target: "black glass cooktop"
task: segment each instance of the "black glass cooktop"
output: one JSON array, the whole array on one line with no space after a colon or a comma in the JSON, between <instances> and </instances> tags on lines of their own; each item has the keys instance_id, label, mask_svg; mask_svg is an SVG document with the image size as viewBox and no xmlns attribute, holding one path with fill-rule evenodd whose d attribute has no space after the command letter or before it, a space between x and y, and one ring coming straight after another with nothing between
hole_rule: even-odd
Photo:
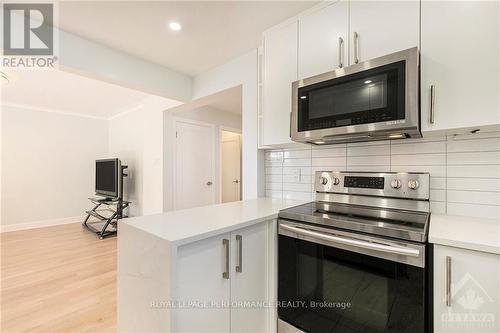
<instances>
[{"instance_id":1,"label":"black glass cooktop","mask_svg":"<svg viewBox=\"0 0 500 333\"><path fill-rule=\"evenodd\" d=\"M428 224L430 213L401 210L335 203L317 202L313 202L283 210L279 214L280 218L330 227L395 238L419 242L427 242Z\"/></svg>"}]
</instances>

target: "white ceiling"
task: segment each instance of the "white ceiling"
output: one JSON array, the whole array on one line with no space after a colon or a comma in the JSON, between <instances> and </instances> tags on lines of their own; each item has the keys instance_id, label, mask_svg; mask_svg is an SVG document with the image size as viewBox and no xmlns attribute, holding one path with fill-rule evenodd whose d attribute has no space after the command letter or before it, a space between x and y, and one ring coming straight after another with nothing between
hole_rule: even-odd
<instances>
[{"instance_id":1,"label":"white ceiling","mask_svg":"<svg viewBox=\"0 0 500 333\"><path fill-rule=\"evenodd\" d=\"M2 84L1 95L1 103L35 108L40 110L60 112L107 119L121 113L135 109L143 105L146 101L150 103L154 99L155 105L159 105L165 109L178 105L178 101L168 99L97 80L58 70L42 70L32 71L22 70L24 71L7 72L10 83Z\"/></svg>"},{"instance_id":2,"label":"white ceiling","mask_svg":"<svg viewBox=\"0 0 500 333\"><path fill-rule=\"evenodd\" d=\"M217 66L258 46L261 39L261 33L266 29L314 5L317 1L167 1L150 2L146 1L105 1L101 2L91 1L61 1L59 7L59 25L62 29L115 48L144 59L190 75L195 75ZM167 26L170 20L178 21L183 27L181 32L173 32Z\"/></svg>"}]
</instances>

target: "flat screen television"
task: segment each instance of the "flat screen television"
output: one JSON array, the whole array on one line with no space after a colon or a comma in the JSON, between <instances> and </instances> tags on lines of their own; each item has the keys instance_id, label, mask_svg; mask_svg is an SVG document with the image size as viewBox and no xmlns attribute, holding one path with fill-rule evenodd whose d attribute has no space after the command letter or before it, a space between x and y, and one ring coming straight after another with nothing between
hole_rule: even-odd
<instances>
[{"instance_id":1,"label":"flat screen television","mask_svg":"<svg viewBox=\"0 0 500 333\"><path fill-rule=\"evenodd\" d=\"M109 198L121 198L122 174L121 161L117 158L112 158L110 159L102 159L96 160L95 187L95 194Z\"/></svg>"}]
</instances>

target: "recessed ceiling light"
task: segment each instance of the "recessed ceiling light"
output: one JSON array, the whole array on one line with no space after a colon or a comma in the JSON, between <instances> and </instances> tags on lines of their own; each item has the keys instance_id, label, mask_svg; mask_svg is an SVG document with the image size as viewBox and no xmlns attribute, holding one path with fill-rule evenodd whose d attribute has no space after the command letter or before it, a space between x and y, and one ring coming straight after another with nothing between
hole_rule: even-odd
<instances>
[{"instance_id":1,"label":"recessed ceiling light","mask_svg":"<svg viewBox=\"0 0 500 333\"><path fill-rule=\"evenodd\" d=\"M372 80L367 80L363 82L366 84L368 84L372 82Z\"/></svg>"},{"instance_id":2,"label":"recessed ceiling light","mask_svg":"<svg viewBox=\"0 0 500 333\"><path fill-rule=\"evenodd\" d=\"M182 27L178 22L175 22L173 21L169 23L169 28L174 31L179 31L183 28Z\"/></svg>"}]
</instances>

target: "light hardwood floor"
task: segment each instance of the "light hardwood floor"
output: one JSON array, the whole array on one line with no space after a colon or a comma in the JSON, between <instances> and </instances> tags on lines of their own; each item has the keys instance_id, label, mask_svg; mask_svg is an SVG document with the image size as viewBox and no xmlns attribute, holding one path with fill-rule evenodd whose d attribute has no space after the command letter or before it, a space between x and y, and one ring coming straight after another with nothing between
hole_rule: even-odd
<instances>
[{"instance_id":1,"label":"light hardwood floor","mask_svg":"<svg viewBox=\"0 0 500 333\"><path fill-rule=\"evenodd\" d=\"M87 231L82 229L79 223L59 226L4 233L1 234L1 310L1 333L34 332L116 332L116 238L99 239Z\"/></svg>"}]
</instances>

